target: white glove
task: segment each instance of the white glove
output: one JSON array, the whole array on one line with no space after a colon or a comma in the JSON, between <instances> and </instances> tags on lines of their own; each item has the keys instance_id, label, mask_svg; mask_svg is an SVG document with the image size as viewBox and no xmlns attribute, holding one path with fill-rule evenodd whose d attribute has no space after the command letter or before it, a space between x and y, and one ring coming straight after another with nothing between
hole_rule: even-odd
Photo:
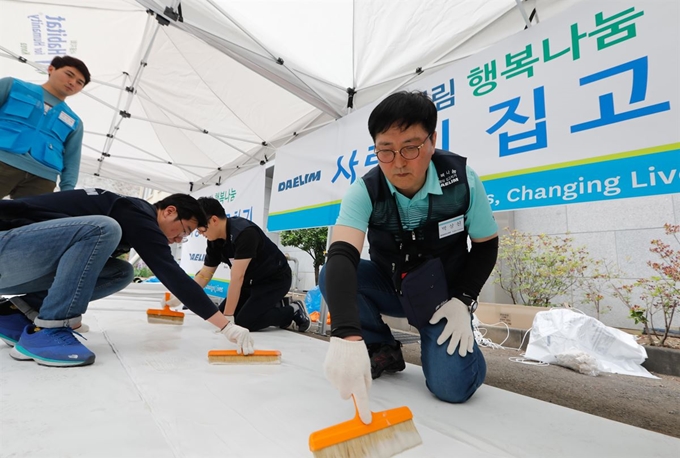
<instances>
[{"instance_id":1,"label":"white glove","mask_svg":"<svg viewBox=\"0 0 680 458\"><path fill-rule=\"evenodd\" d=\"M363 341L351 341L331 336L329 348L324 364L324 372L331 385L339 391L342 399L349 399L352 395L361 421L365 424L370 424L372 420L372 415L370 410L368 392L372 382L370 362L366 345Z\"/></svg>"},{"instance_id":2,"label":"white glove","mask_svg":"<svg viewBox=\"0 0 680 458\"><path fill-rule=\"evenodd\" d=\"M182 305L182 303L176 296L172 295L171 295L169 300L167 301L166 302L164 298L161 299L161 306L165 306L166 305L170 307L171 308L177 308Z\"/></svg>"},{"instance_id":3,"label":"white glove","mask_svg":"<svg viewBox=\"0 0 680 458\"><path fill-rule=\"evenodd\" d=\"M237 353L246 355L254 353L254 342L250 334L249 330L243 327L237 325L232 321L229 322L219 333L223 334L226 338L237 346Z\"/></svg>"},{"instance_id":4,"label":"white glove","mask_svg":"<svg viewBox=\"0 0 680 458\"><path fill-rule=\"evenodd\" d=\"M470 313L467 306L463 302L456 298L452 298L438 309L433 315L429 322L436 325L442 318L446 318L447 322L442 333L437 340L437 344L441 345L451 338L447 350L448 355L453 355L456 347L460 342L459 351L459 355L464 358L467 353L473 353L474 338L471 323Z\"/></svg>"}]
</instances>

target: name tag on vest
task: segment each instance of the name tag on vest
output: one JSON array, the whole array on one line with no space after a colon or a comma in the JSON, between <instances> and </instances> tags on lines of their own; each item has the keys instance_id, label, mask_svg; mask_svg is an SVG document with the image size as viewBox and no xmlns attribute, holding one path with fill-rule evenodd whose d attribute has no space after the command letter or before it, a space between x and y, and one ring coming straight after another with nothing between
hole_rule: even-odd
<instances>
[{"instance_id":1,"label":"name tag on vest","mask_svg":"<svg viewBox=\"0 0 680 458\"><path fill-rule=\"evenodd\" d=\"M73 127L75 123L75 120L65 112L61 112L58 117L58 118L70 127Z\"/></svg>"},{"instance_id":2,"label":"name tag on vest","mask_svg":"<svg viewBox=\"0 0 680 458\"><path fill-rule=\"evenodd\" d=\"M439 235L440 239L447 237L460 232L464 230L464 215L460 215L460 216L449 219L438 223Z\"/></svg>"}]
</instances>

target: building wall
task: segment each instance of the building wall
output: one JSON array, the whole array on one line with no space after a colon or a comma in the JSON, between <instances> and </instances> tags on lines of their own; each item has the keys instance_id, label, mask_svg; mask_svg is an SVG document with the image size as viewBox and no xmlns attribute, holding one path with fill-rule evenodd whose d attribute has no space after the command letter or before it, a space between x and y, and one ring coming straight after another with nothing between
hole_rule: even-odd
<instances>
[{"instance_id":1,"label":"building wall","mask_svg":"<svg viewBox=\"0 0 680 458\"><path fill-rule=\"evenodd\" d=\"M575 245L584 245L592 257L610 261L623 275L620 280L633 281L638 278L651 276L655 273L646 263L651 260L657 260L657 256L649 251L651 239L661 239L678 250L680 246L675 238L666 235L663 228L664 223L680 224L680 194L628 199L550 207L495 214L500 228L513 228L523 232L561 236L568 235L574 239ZM611 297L604 299L604 305L611 307L611 311L602 314L600 318L605 324L618 327L636 327L631 319L627 318L628 310L622 303ZM490 302L510 303L509 296L490 280L485 286L481 299ZM578 298L572 294L557 301L575 303ZM594 307L578 307L591 316L595 315ZM675 317L674 326L680 325L680 318ZM663 325L660 316L657 327Z\"/></svg>"}]
</instances>

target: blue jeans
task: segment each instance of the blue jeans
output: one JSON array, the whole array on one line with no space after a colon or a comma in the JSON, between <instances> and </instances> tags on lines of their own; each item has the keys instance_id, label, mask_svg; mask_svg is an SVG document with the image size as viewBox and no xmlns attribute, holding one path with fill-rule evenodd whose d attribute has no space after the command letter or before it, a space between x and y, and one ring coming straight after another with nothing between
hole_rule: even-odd
<instances>
[{"instance_id":1,"label":"blue jeans","mask_svg":"<svg viewBox=\"0 0 680 458\"><path fill-rule=\"evenodd\" d=\"M469 399L484 381L486 373L486 363L481 351L475 342L474 351L461 358L456 350L452 356L446 352L448 341L441 345L437 345L437 340L445 326L445 319L434 325L428 324L420 329L422 366L428 389L438 398L446 402L461 403ZM357 301L362 331L362 336L367 345L375 343L395 343L389 327L382 320L381 314L397 317L406 317L402 306L390 278L381 271L373 262L361 259L357 270L358 292ZM325 269L322 270L319 277L319 286L322 294L326 299L325 284Z\"/></svg>"},{"instance_id":2,"label":"blue jeans","mask_svg":"<svg viewBox=\"0 0 680 458\"><path fill-rule=\"evenodd\" d=\"M129 263L109 257L118 245L123 232L117 222L111 218L99 215L58 219L36 223L6 231L0 231L0 294L15 295L25 294L19 301L38 311L35 324L42 327L77 326L90 301L110 295L122 289L133 280L133 268Z\"/></svg>"}]
</instances>

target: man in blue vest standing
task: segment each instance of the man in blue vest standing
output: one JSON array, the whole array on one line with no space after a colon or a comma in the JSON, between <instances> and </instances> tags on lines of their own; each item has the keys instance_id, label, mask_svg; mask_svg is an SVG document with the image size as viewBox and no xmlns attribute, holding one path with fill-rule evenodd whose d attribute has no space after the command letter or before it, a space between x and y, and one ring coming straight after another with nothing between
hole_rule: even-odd
<instances>
[{"instance_id":1,"label":"man in blue vest standing","mask_svg":"<svg viewBox=\"0 0 680 458\"><path fill-rule=\"evenodd\" d=\"M365 424L371 421L368 393L372 379L405 369L401 347L380 315L404 317L420 332L423 370L428 390L445 402L460 403L469 399L483 382L486 374L486 362L474 339L471 321L479 293L494 267L498 250L497 228L483 185L474 171L467 166L465 158L436 148L437 109L427 95L419 92L400 92L387 97L371 113L368 123L379 165L351 185L343 200L319 283L332 317L331 340L324 366L326 377L345 399L353 394L360 417ZM359 259L366 233L370 246L370 260Z\"/></svg>"},{"instance_id":2,"label":"man in blue vest standing","mask_svg":"<svg viewBox=\"0 0 680 458\"><path fill-rule=\"evenodd\" d=\"M9 195L11 199L53 192L56 186L57 177L60 177L59 186L61 191L74 189L78 179L80 164L83 133L83 123L65 102L66 98L80 92L90 81L89 70L82 61L70 56L56 56L48 68L48 81L41 86L9 77L0 79L0 199Z\"/></svg>"}]
</instances>

